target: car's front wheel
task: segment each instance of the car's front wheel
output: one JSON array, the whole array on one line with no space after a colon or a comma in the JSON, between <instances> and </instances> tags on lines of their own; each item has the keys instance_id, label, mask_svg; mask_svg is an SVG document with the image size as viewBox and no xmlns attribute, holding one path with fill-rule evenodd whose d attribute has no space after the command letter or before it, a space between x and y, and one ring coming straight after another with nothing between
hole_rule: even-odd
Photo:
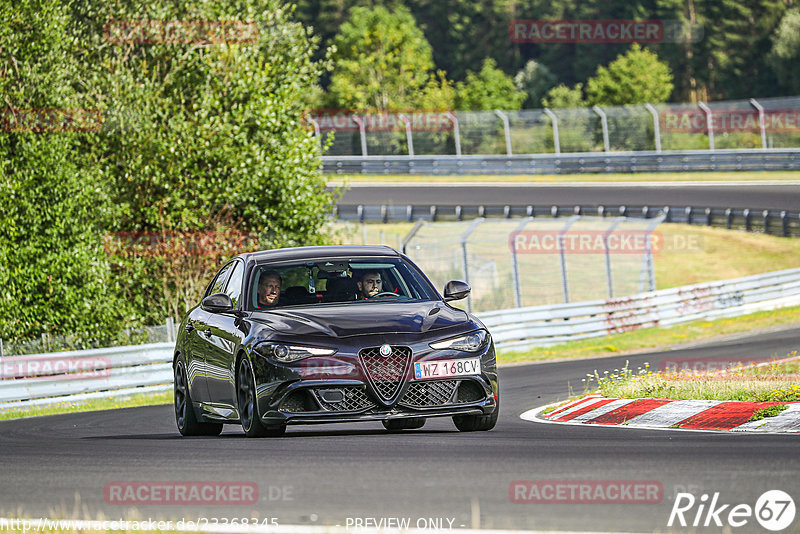
<instances>
[{"instance_id":1,"label":"car's front wheel","mask_svg":"<svg viewBox=\"0 0 800 534\"><path fill-rule=\"evenodd\" d=\"M174 403L176 423L180 433L185 436L215 436L221 433L223 425L219 423L211 423L198 421L192 405L189 389L188 376L185 365L182 359L178 358L174 366Z\"/></svg>"},{"instance_id":2,"label":"car's front wheel","mask_svg":"<svg viewBox=\"0 0 800 534\"><path fill-rule=\"evenodd\" d=\"M237 394L240 419L242 427L247 437L276 437L284 434L286 429L286 425L281 425L272 427L263 425L258 415L257 404L257 399L254 374L251 365L247 357L242 357L238 367L237 384Z\"/></svg>"},{"instance_id":3,"label":"car's front wheel","mask_svg":"<svg viewBox=\"0 0 800 534\"><path fill-rule=\"evenodd\" d=\"M392 431L418 429L423 427L426 421L424 418L409 418L405 419L401 419L383 420L382 423L385 429Z\"/></svg>"},{"instance_id":4,"label":"car's front wheel","mask_svg":"<svg viewBox=\"0 0 800 534\"><path fill-rule=\"evenodd\" d=\"M453 416L454 423L458 430L463 432L478 431L488 431L495 427L499 414L499 397L498 397L495 409L491 414L485 415Z\"/></svg>"}]
</instances>

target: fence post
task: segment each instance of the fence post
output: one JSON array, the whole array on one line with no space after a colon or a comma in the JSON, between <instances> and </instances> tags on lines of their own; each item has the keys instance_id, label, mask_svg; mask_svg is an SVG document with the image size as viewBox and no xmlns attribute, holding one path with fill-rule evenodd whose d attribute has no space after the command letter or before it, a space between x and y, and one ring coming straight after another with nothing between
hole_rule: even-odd
<instances>
[{"instance_id":1,"label":"fence post","mask_svg":"<svg viewBox=\"0 0 800 534\"><path fill-rule=\"evenodd\" d=\"M398 114L398 118L404 123L406 131L407 143L408 151L410 157L414 157L413 137L411 127L411 122L406 115L401 113L402 114Z\"/></svg>"},{"instance_id":2,"label":"fence post","mask_svg":"<svg viewBox=\"0 0 800 534\"><path fill-rule=\"evenodd\" d=\"M642 271L640 277L640 282L639 293L643 292L644 280L645 272L649 280L648 281L649 291L656 291L656 285L654 266L651 235L660 224L664 221L664 216L654 218L654 222L648 227L645 243L645 254L643 260Z\"/></svg>"},{"instance_id":3,"label":"fence post","mask_svg":"<svg viewBox=\"0 0 800 534\"><path fill-rule=\"evenodd\" d=\"M512 156L512 150L510 133L510 129L508 117L506 114L499 110L494 110L495 114L502 120L504 126L504 130L506 147L507 155Z\"/></svg>"},{"instance_id":4,"label":"fence post","mask_svg":"<svg viewBox=\"0 0 800 534\"><path fill-rule=\"evenodd\" d=\"M313 117L309 116L308 119L311 123L314 129L315 135L317 138L320 144L320 148L322 149L323 141L321 134L320 128L318 123Z\"/></svg>"},{"instance_id":5,"label":"fence post","mask_svg":"<svg viewBox=\"0 0 800 534\"><path fill-rule=\"evenodd\" d=\"M555 153L558 154L560 153L560 143L558 125L558 120L555 114L548 108L544 108L543 111L551 120L553 125L553 129L554 143Z\"/></svg>"},{"instance_id":6,"label":"fence post","mask_svg":"<svg viewBox=\"0 0 800 534\"><path fill-rule=\"evenodd\" d=\"M3 340L4 339L0 338L0 358L3 358L4 356L4 351Z\"/></svg>"},{"instance_id":7,"label":"fence post","mask_svg":"<svg viewBox=\"0 0 800 534\"><path fill-rule=\"evenodd\" d=\"M662 150L661 146L660 125L657 111L653 105L649 103L644 104L646 109L650 112L653 118L654 130L654 137L656 152L661 152Z\"/></svg>"},{"instance_id":8,"label":"fence post","mask_svg":"<svg viewBox=\"0 0 800 534\"><path fill-rule=\"evenodd\" d=\"M569 289L568 285L566 259L564 251L563 239L562 237L577 220L582 217L578 215L574 215L569 218L557 237L557 245L559 248L562 279L562 291L565 303L569 303Z\"/></svg>"},{"instance_id":9,"label":"fence post","mask_svg":"<svg viewBox=\"0 0 800 534\"><path fill-rule=\"evenodd\" d=\"M622 218L617 218L607 230L604 236L605 262L606 266L606 272L608 292L608 298L611 299L614 297L612 272L611 268L610 253L608 241L609 236L623 220Z\"/></svg>"},{"instance_id":10,"label":"fence post","mask_svg":"<svg viewBox=\"0 0 800 534\"><path fill-rule=\"evenodd\" d=\"M764 108L759 104L755 98L751 98L749 101L752 106L758 111L760 135L761 135L762 149L767 149L766 133L764 112Z\"/></svg>"},{"instance_id":11,"label":"fence post","mask_svg":"<svg viewBox=\"0 0 800 534\"><path fill-rule=\"evenodd\" d=\"M455 114L451 111L447 111L446 114L449 119L452 123L454 128L454 136L456 155L460 157L462 155L461 150L461 145L459 124L458 120Z\"/></svg>"},{"instance_id":12,"label":"fence post","mask_svg":"<svg viewBox=\"0 0 800 534\"><path fill-rule=\"evenodd\" d=\"M477 226L483 222L484 218L475 218L466 231L462 234L461 239L462 258L463 266L464 281L469 285L468 253L467 252L467 240L477 227ZM471 302L471 294L467 298L467 312L471 313L472 309Z\"/></svg>"},{"instance_id":13,"label":"fence post","mask_svg":"<svg viewBox=\"0 0 800 534\"><path fill-rule=\"evenodd\" d=\"M709 140L709 150L713 151L715 150L714 135L714 131L712 119L712 110L703 102L698 102L698 107L705 112L706 116L707 126L707 132Z\"/></svg>"},{"instance_id":14,"label":"fence post","mask_svg":"<svg viewBox=\"0 0 800 534\"><path fill-rule=\"evenodd\" d=\"M354 114L352 117L354 122L358 125L359 129L360 141L361 146L362 156L366 156L368 155L366 139L365 130L365 126L363 118L359 116Z\"/></svg>"},{"instance_id":15,"label":"fence post","mask_svg":"<svg viewBox=\"0 0 800 534\"><path fill-rule=\"evenodd\" d=\"M174 342L175 340L174 324L174 320L172 317L166 317L167 342Z\"/></svg>"},{"instance_id":16,"label":"fence post","mask_svg":"<svg viewBox=\"0 0 800 534\"><path fill-rule=\"evenodd\" d=\"M604 111L598 106L595 104L592 108L593 111L600 116L601 120L602 133L603 137L604 151L606 152L610 152L609 134L608 127L607 117Z\"/></svg>"},{"instance_id":17,"label":"fence post","mask_svg":"<svg viewBox=\"0 0 800 534\"><path fill-rule=\"evenodd\" d=\"M516 240L515 238L511 247L512 263L512 274L514 289L514 293L515 307L518 308L522 307L522 300L519 269L516 245ZM523 231L526 225L533 220L533 217L527 217L521 222L512 234L512 236Z\"/></svg>"}]
</instances>

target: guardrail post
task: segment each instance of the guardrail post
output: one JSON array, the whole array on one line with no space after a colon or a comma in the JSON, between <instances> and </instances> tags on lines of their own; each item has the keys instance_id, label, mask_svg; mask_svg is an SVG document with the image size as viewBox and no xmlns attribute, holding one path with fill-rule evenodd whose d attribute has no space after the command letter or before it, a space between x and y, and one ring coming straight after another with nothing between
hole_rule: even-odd
<instances>
[{"instance_id":1,"label":"guardrail post","mask_svg":"<svg viewBox=\"0 0 800 534\"><path fill-rule=\"evenodd\" d=\"M693 222L693 209L690 205L685 208L685 212L687 220L687 224L691 225Z\"/></svg>"},{"instance_id":2,"label":"guardrail post","mask_svg":"<svg viewBox=\"0 0 800 534\"><path fill-rule=\"evenodd\" d=\"M761 138L762 145L762 149L767 149L766 130L765 125L764 108L759 104L755 98L751 98L749 101L752 106L757 110L759 118L759 126Z\"/></svg>"},{"instance_id":3,"label":"guardrail post","mask_svg":"<svg viewBox=\"0 0 800 534\"><path fill-rule=\"evenodd\" d=\"M430 208L430 213L431 221L434 222L436 221L437 215L437 207L436 205L432 205Z\"/></svg>"},{"instance_id":4,"label":"guardrail post","mask_svg":"<svg viewBox=\"0 0 800 534\"><path fill-rule=\"evenodd\" d=\"M594 105L592 108L593 111L600 116L601 120L602 133L603 137L604 151L606 152L610 152L610 148L608 126L607 117L604 111L598 106Z\"/></svg>"},{"instance_id":5,"label":"guardrail post","mask_svg":"<svg viewBox=\"0 0 800 534\"><path fill-rule=\"evenodd\" d=\"M469 237L483 220L482 218L476 218L462 235L461 240L462 257L464 280L469 285L468 253L467 250L467 241ZM467 312L471 313L472 309L471 302L471 295L467 297Z\"/></svg>"},{"instance_id":6,"label":"guardrail post","mask_svg":"<svg viewBox=\"0 0 800 534\"><path fill-rule=\"evenodd\" d=\"M458 120L455 114L447 110L446 115L449 119L453 125L454 129L454 136L456 155L460 157L462 155L461 150L461 145L459 124Z\"/></svg>"},{"instance_id":7,"label":"guardrail post","mask_svg":"<svg viewBox=\"0 0 800 534\"><path fill-rule=\"evenodd\" d=\"M711 226L712 224L712 212L710 208L705 208L705 214L706 226Z\"/></svg>"},{"instance_id":8,"label":"guardrail post","mask_svg":"<svg viewBox=\"0 0 800 534\"><path fill-rule=\"evenodd\" d=\"M730 208L726 208L725 212L727 229L732 229L733 219L733 210Z\"/></svg>"},{"instance_id":9,"label":"guardrail post","mask_svg":"<svg viewBox=\"0 0 800 534\"><path fill-rule=\"evenodd\" d=\"M660 128L660 124L657 111L653 105L649 103L645 103L644 105L646 109L650 112L653 118L654 130L654 136L655 146L656 152L662 152L661 143Z\"/></svg>"},{"instance_id":10,"label":"guardrail post","mask_svg":"<svg viewBox=\"0 0 800 534\"><path fill-rule=\"evenodd\" d=\"M617 218L604 234L604 248L606 272L607 281L608 297L610 299L614 298L613 284L613 280L611 266L610 253L608 241L609 236L623 220L622 218Z\"/></svg>"},{"instance_id":11,"label":"guardrail post","mask_svg":"<svg viewBox=\"0 0 800 534\"><path fill-rule=\"evenodd\" d=\"M557 245L559 249L561 267L562 281L562 291L565 304L569 302L569 297L568 276L566 262L566 258L564 250L563 240L562 236L568 231L572 224L581 218L579 215L574 215L568 219L564 227L559 233L557 239Z\"/></svg>"},{"instance_id":12,"label":"guardrail post","mask_svg":"<svg viewBox=\"0 0 800 534\"><path fill-rule=\"evenodd\" d=\"M499 110L494 110L495 114L502 120L504 126L504 130L507 155L512 156L512 149L510 131L510 127L508 117L506 114Z\"/></svg>"},{"instance_id":13,"label":"guardrail post","mask_svg":"<svg viewBox=\"0 0 800 534\"><path fill-rule=\"evenodd\" d=\"M665 219L666 222L670 222L671 212L671 210L669 206L665 206L663 210L664 215Z\"/></svg>"},{"instance_id":14,"label":"guardrail post","mask_svg":"<svg viewBox=\"0 0 800 534\"><path fill-rule=\"evenodd\" d=\"M511 247L512 263L512 277L514 289L514 299L515 307L518 308L522 307L522 299L519 270L516 245L516 240L515 238ZM534 219L531 217L527 217L521 222L512 234L513 235L517 234L523 231L526 225Z\"/></svg>"},{"instance_id":15,"label":"guardrail post","mask_svg":"<svg viewBox=\"0 0 800 534\"><path fill-rule=\"evenodd\" d=\"M764 231L765 234L769 234L769 210L763 210L762 215L763 219Z\"/></svg>"},{"instance_id":16,"label":"guardrail post","mask_svg":"<svg viewBox=\"0 0 800 534\"><path fill-rule=\"evenodd\" d=\"M407 222L412 222L413 220L413 206L410 204L406 206L406 218Z\"/></svg>"},{"instance_id":17,"label":"guardrail post","mask_svg":"<svg viewBox=\"0 0 800 534\"><path fill-rule=\"evenodd\" d=\"M553 205L551 208L551 214L553 218L558 218L559 214L559 210L558 206Z\"/></svg>"},{"instance_id":18,"label":"guardrail post","mask_svg":"<svg viewBox=\"0 0 800 534\"><path fill-rule=\"evenodd\" d=\"M360 140L362 156L368 156L364 121L363 118L357 115L352 115L353 121L358 125L359 129Z\"/></svg>"},{"instance_id":19,"label":"guardrail post","mask_svg":"<svg viewBox=\"0 0 800 534\"><path fill-rule=\"evenodd\" d=\"M706 113L707 128L707 132L709 140L709 150L713 151L715 150L714 133L712 118L712 110L703 102L698 102L698 107Z\"/></svg>"},{"instance_id":20,"label":"guardrail post","mask_svg":"<svg viewBox=\"0 0 800 534\"><path fill-rule=\"evenodd\" d=\"M558 126L558 120L556 115L548 108L544 108L543 111L551 120L553 126L554 146L556 154L560 154L560 142Z\"/></svg>"},{"instance_id":21,"label":"guardrail post","mask_svg":"<svg viewBox=\"0 0 800 534\"><path fill-rule=\"evenodd\" d=\"M751 229L750 210L746 208L746 209L743 210L743 214L745 222L745 230L749 232Z\"/></svg>"},{"instance_id":22,"label":"guardrail post","mask_svg":"<svg viewBox=\"0 0 800 534\"><path fill-rule=\"evenodd\" d=\"M402 114L398 114L398 118L404 123L406 131L407 143L408 151L410 157L414 157L413 137L411 129L411 122L406 115L401 113Z\"/></svg>"}]
</instances>

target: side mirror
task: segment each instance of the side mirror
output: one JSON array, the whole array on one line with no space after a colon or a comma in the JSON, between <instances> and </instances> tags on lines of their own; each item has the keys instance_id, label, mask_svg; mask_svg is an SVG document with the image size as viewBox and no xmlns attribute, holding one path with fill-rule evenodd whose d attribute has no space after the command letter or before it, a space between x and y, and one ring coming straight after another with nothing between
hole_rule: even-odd
<instances>
[{"instance_id":1,"label":"side mirror","mask_svg":"<svg viewBox=\"0 0 800 534\"><path fill-rule=\"evenodd\" d=\"M445 285L444 292L444 300L447 301L459 300L468 296L471 290L470 286L466 283L461 281L450 281Z\"/></svg>"},{"instance_id":2,"label":"side mirror","mask_svg":"<svg viewBox=\"0 0 800 534\"><path fill-rule=\"evenodd\" d=\"M229 295L222 293L218 293L207 296L201 300L201 308L206 311L212 313L220 313L233 311L233 303Z\"/></svg>"}]
</instances>

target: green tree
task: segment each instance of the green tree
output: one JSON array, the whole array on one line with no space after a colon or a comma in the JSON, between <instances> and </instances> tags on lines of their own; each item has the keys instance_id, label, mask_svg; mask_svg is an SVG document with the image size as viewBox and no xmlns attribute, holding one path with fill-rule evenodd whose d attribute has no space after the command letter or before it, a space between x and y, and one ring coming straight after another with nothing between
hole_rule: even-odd
<instances>
[{"instance_id":1,"label":"green tree","mask_svg":"<svg viewBox=\"0 0 800 534\"><path fill-rule=\"evenodd\" d=\"M659 60L657 55L634 44L626 54L620 56L607 67L600 66L594 76L587 81L586 90L588 102L593 105L621 105L666 102L673 89L673 78L668 66Z\"/></svg>"},{"instance_id":2,"label":"green tree","mask_svg":"<svg viewBox=\"0 0 800 534\"><path fill-rule=\"evenodd\" d=\"M524 108L533 108L540 107L543 98L547 92L556 85L556 78L546 66L534 60L530 60L525 65L514 77L514 83L517 89L526 93L527 97L523 104Z\"/></svg>"},{"instance_id":3,"label":"green tree","mask_svg":"<svg viewBox=\"0 0 800 534\"><path fill-rule=\"evenodd\" d=\"M582 93L583 84L578 83L572 89L563 84L561 84L551 89L542 100L542 106L549 108L578 108L587 106Z\"/></svg>"},{"instance_id":4,"label":"green tree","mask_svg":"<svg viewBox=\"0 0 800 534\"><path fill-rule=\"evenodd\" d=\"M349 20L343 24L334 42L336 49L333 55L333 70L328 90L332 104L336 107L358 111L377 110L397 111L418 108L425 94L431 95L444 89L433 74L434 66L431 47L407 7L400 5L392 10L379 6L374 8L356 7L351 10Z\"/></svg>"},{"instance_id":5,"label":"green tree","mask_svg":"<svg viewBox=\"0 0 800 534\"><path fill-rule=\"evenodd\" d=\"M512 78L496 67L496 62L490 58L486 58L479 73L468 72L465 81L456 83L456 108L462 110L491 110L495 109L508 110L520 109L522 103L527 97L526 93L517 89Z\"/></svg>"},{"instance_id":6,"label":"green tree","mask_svg":"<svg viewBox=\"0 0 800 534\"><path fill-rule=\"evenodd\" d=\"M105 193L98 165L81 153L81 141L94 135L72 131L62 120L40 119L32 123L20 119L31 117L30 110L73 110L85 107L87 102L73 87L80 78L80 68L73 55L77 42L69 33L69 15L57 0L20 0L12 7L8 1L0 2L0 97L3 110L3 127L0 133L0 203L4 207L0 228L0 337L12 341L38 337L41 333L60 334L80 332L85 343L112 335L119 330L126 306L112 291L110 266L103 245L104 223L108 217L109 200Z\"/></svg>"},{"instance_id":7,"label":"green tree","mask_svg":"<svg viewBox=\"0 0 800 534\"><path fill-rule=\"evenodd\" d=\"M800 90L800 73L797 69L797 65L800 64L800 8L793 8L785 14L773 36L773 44L770 59L778 74L782 85L790 94L797 94Z\"/></svg>"}]
</instances>

